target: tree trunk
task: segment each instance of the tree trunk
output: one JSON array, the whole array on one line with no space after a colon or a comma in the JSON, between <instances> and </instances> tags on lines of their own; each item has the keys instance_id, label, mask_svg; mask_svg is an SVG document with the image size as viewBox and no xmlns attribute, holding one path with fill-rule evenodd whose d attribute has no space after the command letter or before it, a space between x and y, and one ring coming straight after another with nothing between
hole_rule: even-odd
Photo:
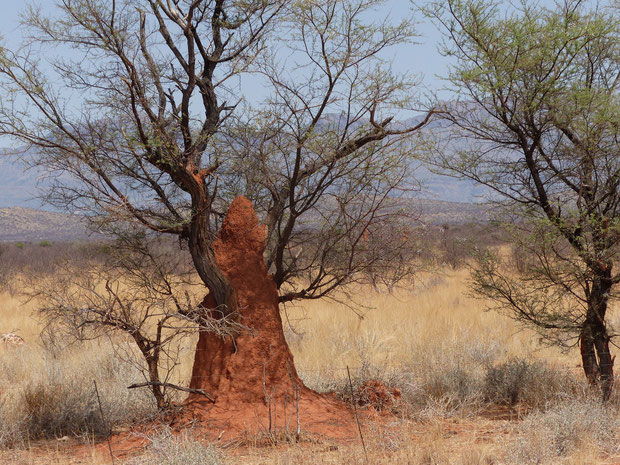
<instances>
[{"instance_id":1,"label":"tree trunk","mask_svg":"<svg viewBox=\"0 0 620 465\"><path fill-rule=\"evenodd\" d=\"M193 208L194 214L190 224L188 246L196 271L214 299L215 305L212 307L213 311L220 312L222 316L226 316L236 311L236 300L233 289L218 264L212 246L212 237L209 237L208 218L208 200L205 195L193 195Z\"/></svg>"},{"instance_id":2,"label":"tree trunk","mask_svg":"<svg viewBox=\"0 0 620 465\"><path fill-rule=\"evenodd\" d=\"M159 377L159 364L158 359L151 357L147 357L146 360L147 360L149 375L149 381L151 382L151 386L152 392L156 400L157 406L160 411L168 406L165 398Z\"/></svg>"},{"instance_id":3,"label":"tree trunk","mask_svg":"<svg viewBox=\"0 0 620 465\"><path fill-rule=\"evenodd\" d=\"M601 388L604 401L608 399L612 392L614 379L613 372L614 357L612 357L609 346L609 337L606 326L605 317L608 305L609 294L612 286L611 273L611 266L601 266L594 280L588 300L588 311L584 322L580 339L580 346L584 371L590 384Z\"/></svg>"}]
</instances>

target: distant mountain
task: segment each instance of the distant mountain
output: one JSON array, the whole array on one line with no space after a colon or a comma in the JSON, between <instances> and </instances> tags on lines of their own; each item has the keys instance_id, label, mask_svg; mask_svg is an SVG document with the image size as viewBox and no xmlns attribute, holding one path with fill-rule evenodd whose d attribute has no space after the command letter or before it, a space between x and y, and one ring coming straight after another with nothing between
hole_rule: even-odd
<instances>
[{"instance_id":1,"label":"distant mountain","mask_svg":"<svg viewBox=\"0 0 620 465\"><path fill-rule=\"evenodd\" d=\"M456 225L470 223L486 223L490 221L492 212L491 208L488 204L478 203L455 202L429 199L415 199L411 201L413 211L418 212L420 221L425 224L438 225Z\"/></svg>"},{"instance_id":2,"label":"distant mountain","mask_svg":"<svg viewBox=\"0 0 620 465\"><path fill-rule=\"evenodd\" d=\"M44 188L48 182L44 171L40 169L33 169L25 170L24 165L10 158L0 156L0 207L25 207L37 209L47 208L37 197L40 193L39 188ZM439 175L432 173L425 167L420 167L415 170L415 178L422 183L421 197L452 202L464 202L475 203L480 202L486 191L474 182Z\"/></svg>"},{"instance_id":3,"label":"distant mountain","mask_svg":"<svg viewBox=\"0 0 620 465\"><path fill-rule=\"evenodd\" d=\"M18 160L16 156L5 156L14 151L0 149L0 241L76 240L87 237L85 225L78 217L57 212L45 212L40 209L49 209L37 197L40 193L40 189L50 186L50 178L43 168L25 169L25 164ZM434 224L448 224L487 221L488 209L481 203L486 191L475 182L438 175L422 165L415 169L414 176L421 184L422 188L418 199L413 200L413 210L421 212L423 222ZM447 135L446 123L437 119L423 128L424 136L441 140ZM36 150L30 148L21 154L22 159L31 160L38 156ZM422 117L415 117L397 124L410 127L420 122ZM333 122L338 119L336 115L331 115L325 120Z\"/></svg>"},{"instance_id":4,"label":"distant mountain","mask_svg":"<svg viewBox=\"0 0 620 465\"><path fill-rule=\"evenodd\" d=\"M92 235L88 232L84 219L76 215L55 212L51 212L21 207L11 207L9 208L0 208L0 242L12 242L71 241L95 239L102 239L101 235ZM455 225L469 223L485 223L489 221L490 209L487 205L479 203L473 203L453 202L420 198L407 201L408 206L412 211L420 223L432 225Z\"/></svg>"},{"instance_id":5,"label":"distant mountain","mask_svg":"<svg viewBox=\"0 0 620 465\"><path fill-rule=\"evenodd\" d=\"M10 208L0 208L0 242L37 242L45 240L50 241L66 241L85 240L91 238L88 234L84 219L71 214L44 211L21 207L14 207Z\"/></svg>"},{"instance_id":6,"label":"distant mountain","mask_svg":"<svg viewBox=\"0 0 620 465\"><path fill-rule=\"evenodd\" d=\"M43 168L25 169L25 164L17 160L16 156L2 156L11 152L9 149L0 149L0 208L18 206L39 209L45 207L37 197L42 189L50 185L50 178ZM432 173L426 166L420 166L415 171L415 178L421 182L422 188L421 197L430 199L453 202L480 203L487 191L479 185L472 181L453 178ZM445 121L439 120L433 120L423 128L422 133L426 138L441 140L448 136L450 132ZM423 116L417 116L401 122L393 123L398 127L412 127L422 121ZM25 160L34 160L37 156L36 148L23 151L21 158ZM338 115L327 115L323 124L327 125L334 124L338 125ZM11 151L19 152L19 149Z\"/></svg>"},{"instance_id":7,"label":"distant mountain","mask_svg":"<svg viewBox=\"0 0 620 465\"><path fill-rule=\"evenodd\" d=\"M42 202L37 199L38 191L37 186L45 183L44 171L41 169L26 170L25 164L17 160L15 156L5 156L12 151L8 149L0 149L0 207L21 207L42 208Z\"/></svg>"}]
</instances>

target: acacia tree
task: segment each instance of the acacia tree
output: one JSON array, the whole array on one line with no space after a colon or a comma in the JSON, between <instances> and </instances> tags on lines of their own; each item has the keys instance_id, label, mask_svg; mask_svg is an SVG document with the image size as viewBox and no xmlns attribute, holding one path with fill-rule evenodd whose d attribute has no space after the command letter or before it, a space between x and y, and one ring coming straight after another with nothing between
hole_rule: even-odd
<instances>
[{"instance_id":1,"label":"acacia tree","mask_svg":"<svg viewBox=\"0 0 620 465\"><path fill-rule=\"evenodd\" d=\"M261 106L249 109L224 131L220 141L231 156L232 163L222 169L222 190L230 197L242 192L253 201L267 228L266 263L280 290L280 302L324 297L346 284L361 280L393 284L412 272L412 245L403 239L411 223L411 213L399 199L416 189L409 170L410 148L404 143L406 136L425 126L434 112L428 112L409 126L392 122L394 110L412 107L411 91L415 83L410 76L398 76L389 71L389 64L380 59L382 51L390 46L408 41L413 37L412 23L407 19L394 26L387 20L370 25L361 18L382 2L307 1L295 3L282 25L283 32L274 46L280 53L260 55L253 70L271 86L272 93Z\"/></svg>"},{"instance_id":2,"label":"acacia tree","mask_svg":"<svg viewBox=\"0 0 620 465\"><path fill-rule=\"evenodd\" d=\"M619 141L620 115L620 44L618 40L620 22L610 7L599 5L590 11L582 0L561 2L552 10L527 2L503 15L501 3L449 0L426 10L446 32L446 52L457 59L448 79L463 100L449 106L444 116L451 124L445 137L429 151L429 159L453 175L470 178L491 188L492 198L506 208L503 219L521 250L528 251L523 274L516 275L501 265L499 257L484 255L473 276L474 289L520 321L538 328L544 336L558 343L579 342L585 374L590 382L601 386L605 399L612 393L614 357L610 354L610 342L614 334L608 319L609 307L616 298L620 274L616 270L620 240L620 162Z\"/></svg>"},{"instance_id":3,"label":"acacia tree","mask_svg":"<svg viewBox=\"0 0 620 465\"><path fill-rule=\"evenodd\" d=\"M32 9L25 17L31 40L19 51L3 50L0 72L6 97L0 107L1 130L39 149L40 157L33 161L59 176L46 197L54 205L88 213L95 226L113 232L129 221L157 233L176 235L187 244L196 272L209 291L209 314L240 315L243 324L254 330L251 318L274 319L274 327L282 331L277 308L273 314L250 317L239 308L234 287L215 258L213 244L233 196L244 193L254 201L260 217L267 224L267 260L284 301L324 296L361 275L391 269L395 280L408 274L406 253L394 254L384 244L396 237L407 243L398 226L383 228L389 217L400 218L401 212L393 200L407 182L400 140L426 123L431 114L411 127L396 125L390 115L409 105L404 96L411 92L412 81L396 77L381 58L384 49L414 37L410 20L395 24L362 20L382 1L350 0L311 1L257 0L61 0L52 19ZM245 119L239 111L234 77L249 71L266 76L273 93L269 102ZM238 350L234 344L196 353L195 367ZM285 45L293 47L289 61L281 62L269 52ZM45 47L62 51L47 63L40 63Z\"/></svg>"}]
</instances>

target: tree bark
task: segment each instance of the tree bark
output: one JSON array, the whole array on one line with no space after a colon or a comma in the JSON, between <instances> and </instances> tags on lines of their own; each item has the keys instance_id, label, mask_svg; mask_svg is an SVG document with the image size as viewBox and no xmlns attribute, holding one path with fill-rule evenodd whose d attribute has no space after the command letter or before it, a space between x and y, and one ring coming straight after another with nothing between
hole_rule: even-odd
<instances>
[{"instance_id":1,"label":"tree bark","mask_svg":"<svg viewBox=\"0 0 620 465\"><path fill-rule=\"evenodd\" d=\"M192 193L192 199L193 216L189 226L188 247L194 264L198 274L214 300L214 305L211 310L214 315L227 316L237 311L237 304L234 290L218 264L212 247L213 237L210 237L208 221L210 208L208 199L202 188L202 181L200 181Z\"/></svg>"},{"instance_id":2,"label":"tree bark","mask_svg":"<svg viewBox=\"0 0 620 465\"><path fill-rule=\"evenodd\" d=\"M150 385L152 392L156 400L157 406L160 411L167 406L166 400L162 388L162 384L159 378L159 363L157 359L152 357L146 356L147 361L149 374Z\"/></svg>"},{"instance_id":3,"label":"tree bark","mask_svg":"<svg viewBox=\"0 0 620 465\"><path fill-rule=\"evenodd\" d=\"M580 346L584 371L589 383L601 388L604 401L610 398L613 388L614 379L613 370L614 361L609 346L609 337L605 323L605 317L608 305L609 295L612 286L611 265L605 266L601 265L596 274L588 299L588 311L584 322L580 340Z\"/></svg>"}]
</instances>

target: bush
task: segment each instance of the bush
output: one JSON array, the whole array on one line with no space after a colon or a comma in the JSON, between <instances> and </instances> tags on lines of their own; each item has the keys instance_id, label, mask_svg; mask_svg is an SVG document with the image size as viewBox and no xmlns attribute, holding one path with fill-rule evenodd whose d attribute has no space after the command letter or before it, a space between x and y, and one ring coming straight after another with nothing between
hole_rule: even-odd
<instances>
[{"instance_id":1,"label":"bush","mask_svg":"<svg viewBox=\"0 0 620 465\"><path fill-rule=\"evenodd\" d=\"M430 416L435 415L450 416L470 413L478 408L481 401L481 389L485 366L496 357L499 347L492 343L488 344L470 339L469 334L463 334L454 340L445 340L432 347L426 346L413 349L411 361L389 368L384 365L373 364L365 350L359 350L361 367L351 370L353 389L357 394L365 383L376 380L384 384L388 392L398 389L401 395L396 405L399 413L416 416ZM332 392L347 403L351 403L350 386L345 372L331 373L305 373L301 370L302 379L309 387L322 392ZM358 341L358 345L365 345Z\"/></svg>"},{"instance_id":2,"label":"bush","mask_svg":"<svg viewBox=\"0 0 620 465\"><path fill-rule=\"evenodd\" d=\"M40 248L41 247L51 247L52 245L52 243L46 240L44 240L39 243Z\"/></svg>"},{"instance_id":3,"label":"bush","mask_svg":"<svg viewBox=\"0 0 620 465\"><path fill-rule=\"evenodd\" d=\"M615 437L620 433L620 422L617 409L608 404L604 404L596 400L586 399L568 401L557 405L544 412L537 412L528 416L517 427L518 440L508 452L509 462L523 464L558 463L557 458L567 456L581 448L588 451L613 454L620 451L620 445Z\"/></svg>"},{"instance_id":4,"label":"bush","mask_svg":"<svg viewBox=\"0 0 620 465\"><path fill-rule=\"evenodd\" d=\"M107 427L113 427L153 417L158 412L151 395L146 390L127 390L128 385L141 379L137 368L123 362L106 346L92 346L90 351L86 344L76 349L53 355L49 352L37 353L41 348L24 348L0 358L0 371L8 388L0 393L0 447L15 445L33 439L59 437L67 435L103 435L108 433ZM97 380L105 422L102 418L94 388L93 380Z\"/></svg>"},{"instance_id":5,"label":"bush","mask_svg":"<svg viewBox=\"0 0 620 465\"><path fill-rule=\"evenodd\" d=\"M185 432L175 437L168 428L163 430L154 437L148 437L150 444L146 455L132 460L127 465L222 465L225 463L223 454L216 448L212 445L192 438L190 432Z\"/></svg>"},{"instance_id":6,"label":"bush","mask_svg":"<svg viewBox=\"0 0 620 465\"><path fill-rule=\"evenodd\" d=\"M483 391L485 401L505 405L514 406L519 403L531 407L541 407L550 402L568 397L572 397L580 391L580 386L575 378L553 369L540 362L533 362L521 359L511 359L503 363L489 368L485 376Z\"/></svg>"},{"instance_id":7,"label":"bush","mask_svg":"<svg viewBox=\"0 0 620 465\"><path fill-rule=\"evenodd\" d=\"M351 370L353 389L357 396L366 383L376 380L384 384L388 393L397 388L400 393L395 411L416 417L468 415L481 409L487 404L514 406L518 404L530 408L539 408L571 398L582 396L585 387L578 378L569 373L554 369L541 362L513 359L493 364L494 358L498 356L498 347L466 339L429 348L410 365L406 364L391 369L365 362L360 369ZM347 403L351 403L350 386L345 372L342 377L327 376L313 373L307 374L302 373L303 380L314 389L324 392L331 392Z\"/></svg>"}]
</instances>

